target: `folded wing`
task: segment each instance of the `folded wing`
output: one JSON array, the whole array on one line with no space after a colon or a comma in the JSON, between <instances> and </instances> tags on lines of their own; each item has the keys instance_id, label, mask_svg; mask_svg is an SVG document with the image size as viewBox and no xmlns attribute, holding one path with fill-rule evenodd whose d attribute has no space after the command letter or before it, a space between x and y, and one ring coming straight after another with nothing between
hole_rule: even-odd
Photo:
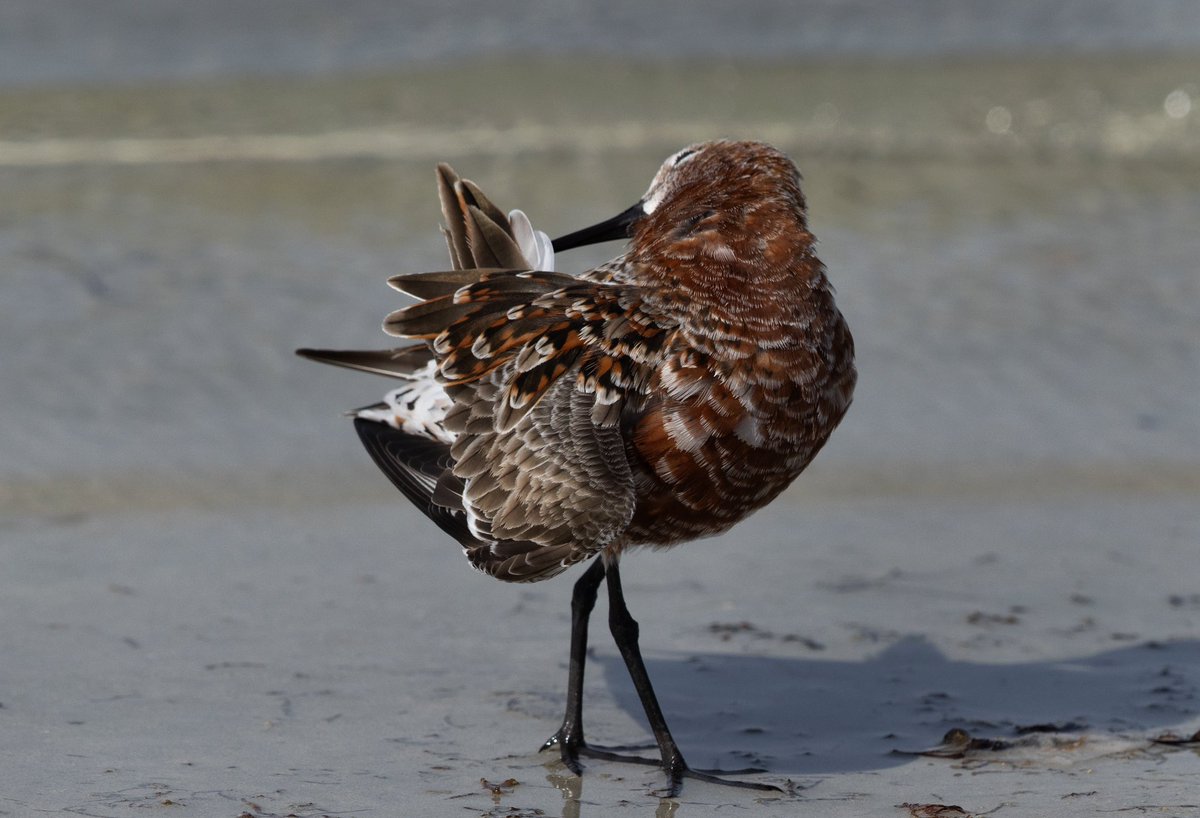
<instances>
[{"instance_id":1,"label":"folded wing","mask_svg":"<svg viewBox=\"0 0 1200 818\"><path fill-rule=\"evenodd\" d=\"M545 579L621 540L634 513L634 484L621 426L640 412L655 363L669 340L670 328L642 316L638 292L617 284L586 280L535 268L553 257L548 242L514 214L518 228L475 187L443 164L437 171L453 271L395 277L388 283L423 300L389 315L384 328L391 334L424 342L379 353L304 350L301 354L316 360L398 378L403 383L381 403L357 411L355 426L374 460L401 492L462 545L472 563L483 571L510 582Z\"/></svg>"}]
</instances>

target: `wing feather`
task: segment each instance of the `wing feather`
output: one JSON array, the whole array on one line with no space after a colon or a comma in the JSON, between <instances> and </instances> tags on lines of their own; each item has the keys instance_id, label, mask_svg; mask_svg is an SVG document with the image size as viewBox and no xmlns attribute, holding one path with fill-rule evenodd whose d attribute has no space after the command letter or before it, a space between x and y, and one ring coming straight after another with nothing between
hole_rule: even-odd
<instances>
[{"instance_id":1,"label":"wing feather","mask_svg":"<svg viewBox=\"0 0 1200 818\"><path fill-rule=\"evenodd\" d=\"M548 548L571 547L583 558L621 539L635 506L633 479L620 424L623 413L637 411L644 399L654 366L669 338L668 326L646 314L636 291L626 286L573 279L556 274L490 272L452 294L397 311L388 319L391 332L429 340L438 360L442 381L455 406L446 415L446 428L454 434L452 472L461 479L464 506L496 541L530 541Z\"/></svg>"},{"instance_id":2,"label":"wing feather","mask_svg":"<svg viewBox=\"0 0 1200 818\"><path fill-rule=\"evenodd\" d=\"M659 316L651 316L636 290L609 274L580 278L535 269L521 249L521 239L539 259L553 257L539 249L543 237L521 221L519 239L510 221L474 184L460 178L448 165L439 165L437 177L453 270L392 277L390 286L423 300L390 314L385 323L386 332L425 342L385 352L300 351L314 360L414 381L356 417L355 425L371 457L403 494L462 545L473 566L507 581L533 581L549 577L609 546L620 544L635 512L634 478L623 432L624 419L641 411L653 373L673 328Z\"/></svg>"}]
</instances>

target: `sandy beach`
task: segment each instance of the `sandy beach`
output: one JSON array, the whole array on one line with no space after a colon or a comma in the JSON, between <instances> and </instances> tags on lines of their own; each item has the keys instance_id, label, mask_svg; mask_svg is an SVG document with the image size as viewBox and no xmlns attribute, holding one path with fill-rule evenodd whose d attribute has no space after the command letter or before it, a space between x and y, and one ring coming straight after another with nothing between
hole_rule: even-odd
<instances>
[{"instance_id":1,"label":"sandy beach","mask_svg":"<svg viewBox=\"0 0 1200 818\"><path fill-rule=\"evenodd\" d=\"M473 62L302 61L207 71L195 48L186 71L159 50L86 81L94 43L63 64L0 63L0 382L5 383L0 447L0 815L357 816L984 816L1200 815L1200 597L1200 57L1193 43L1155 51L951 56L903 51L877 62L842 54L651 58L639 53L520 56L483 49ZM562 718L572 573L547 583L511 587L472 571L455 545L401 498L371 464L341 412L377 400L384 382L295 359L296 346L386 346L379 322L404 300L384 285L389 274L445 267L432 166L441 159L555 236L628 207L669 151L709 136L769 138L801 166L819 248L857 341L860 385L848 417L814 465L782 498L726 535L664 552L633 552L621 565L649 669L681 748L695 766L766 768L755 778L786 790L771 797L689 781L679 799L657 799L655 769L593 760L579 779L537 749ZM590 740L619 744L648 741L641 710L604 625L603 603L594 622L584 715ZM580 270L615 253L613 245L570 253L561 267Z\"/></svg>"}]
</instances>

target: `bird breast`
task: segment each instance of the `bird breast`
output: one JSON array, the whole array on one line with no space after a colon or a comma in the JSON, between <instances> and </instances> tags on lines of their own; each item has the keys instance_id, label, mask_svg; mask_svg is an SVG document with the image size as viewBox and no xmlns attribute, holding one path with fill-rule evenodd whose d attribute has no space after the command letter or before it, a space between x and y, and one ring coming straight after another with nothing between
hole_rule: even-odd
<instances>
[{"instance_id":1,"label":"bird breast","mask_svg":"<svg viewBox=\"0 0 1200 818\"><path fill-rule=\"evenodd\" d=\"M642 498L631 526L629 542L664 545L724 531L775 497L804 469L821 448L850 405L855 378L852 341L839 312L833 312L807 324L800 343L778 344L778 333L761 346L753 338L725 339L718 347L724 354L705 352L703 343L688 343L671 355L658 372L659 400L648 405L636 422L629 452Z\"/></svg>"}]
</instances>

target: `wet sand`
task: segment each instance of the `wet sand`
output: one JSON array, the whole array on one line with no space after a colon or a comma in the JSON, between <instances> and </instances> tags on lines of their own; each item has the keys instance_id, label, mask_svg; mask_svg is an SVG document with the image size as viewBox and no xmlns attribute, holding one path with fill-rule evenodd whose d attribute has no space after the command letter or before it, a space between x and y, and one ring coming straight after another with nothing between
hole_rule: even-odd
<instances>
[{"instance_id":1,"label":"wet sand","mask_svg":"<svg viewBox=\"0 0 1200 818\"><path fill-rule=\"evenodd\" d=\"M731 65L718 72L598 62L577 75L622 77L629 94L593 93L573 110L572 82L542 63L493 62L484 68L522 88L542 76L565 121L547 128L508 99L479 97L458 109L472 71L200 83L179 87L0 91L0 262L6 271L0 308L0 380L7 384L0 457L0 657L0 814L128 815L153 806L180 815L722 815L931 815L937 803L974 815L1092 815L1107 809L1195 816L1196 749L1152 740L1199 729L1200 611L1196 550L1200 537L1200 170L1197 116L1171 117L1164 101L1194 79L1200 64L1183 58L1131 58L1117 65L1062 59L960 66L921 61L890 66ZM295 346L386 344L377 324L398 302L382 281L391 273L443 266L431 162L447 158L504 206L520 206L552 234L608 215L635 199L666 152L696 137L764 134L791 151L804 171L815 233L858 343L862 384L847 420L810 471L779 501L724 537L626 559L627 594L666 713L689 760L698 766L760 766L791 794L764 799L691 781L678 801L659 802L654 770L592 761L581 781L535 751L562 716L571 577L523 588L482 577L375 472L340 411L375 400L383 382L295 360ZM648 735L599 615L585 715L590 739L624 744ZM921 755L955 727L980 740L963 754ZM725 103L701 106L719 79Z\"/></svg>"}]
</instances>

